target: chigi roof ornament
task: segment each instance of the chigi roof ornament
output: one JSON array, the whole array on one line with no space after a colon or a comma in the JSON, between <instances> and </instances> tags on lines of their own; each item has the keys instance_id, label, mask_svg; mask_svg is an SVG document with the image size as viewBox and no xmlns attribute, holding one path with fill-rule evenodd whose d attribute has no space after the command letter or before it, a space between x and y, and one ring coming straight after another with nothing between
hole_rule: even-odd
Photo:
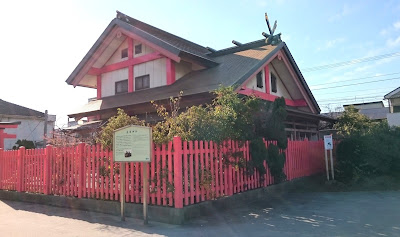
<instances>
[{"instance_id":1,"label":"chigi roof ornament","mask_svg":"<svg viewBox=\"0 0 400 237\"><path fill-rule=\"evenodd\" d=\"M267 45L276 45L282 42L281 37L281 33L274 35L275 30L276 30L277 25L277 21L274 22L274 26L273 27L271 31L271 29L267 13L265 13L265 18L268 28L270 34L268 35L267 33L263 32L262 31L262 35L266 38L266 41L265 41Z\"/></svg>"}]
</instances>

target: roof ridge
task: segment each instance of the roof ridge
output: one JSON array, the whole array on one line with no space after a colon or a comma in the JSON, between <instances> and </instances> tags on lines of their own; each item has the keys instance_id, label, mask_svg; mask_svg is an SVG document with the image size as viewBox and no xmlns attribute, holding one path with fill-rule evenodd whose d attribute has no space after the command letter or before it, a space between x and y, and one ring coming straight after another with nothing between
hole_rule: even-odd
<instances>
[{"instance_id":1,"label":"roof ridge","mask_svg":"<svg viewBox=\"0 0 400 237\"><path fill-rule=\"evenodd\" d=\"M25 109L31 112L38 113L39 113L44 116L44 113L30 108L26 107L13 103L0 99L0 101L11 106L15 106L20 108L21 109ZM18 115L20 114L15 114ZM7 115L6 113L5 115Z\"/></svg>"},{"instance_id":2,"label":"roof ridge","mask_svg":"<svg viewBox=\"0 0 400 237\"><path fill-rule=\"evenodd\" d=\"M265 39L261 39L261 40L252 41L247 43L245 43L239 46L234 46L226 48L212 52L208 53L207 55L212 57L225 55L228 54L246 50L250 49L254 47L258 47L263 46L268 44L265 43Z\"/></svg>"},{"instance_id":3,"label":"roof ridge","mask_svg":"<svg viewBox=\"0 0 400 237\"><path fill-rule=\"evenodd\" d=\"M391 91L385 95L384 94L384 99L387 99L393 95L389 95L400 89L400 87L397 88Z\"/></svg>"},{"instance_id":4,"label":"roof ridge","mask_svg":"<svg viewBox=\"0 0 400 237\"><path fill-rule=\"evenodd\" d=\"M201 47L204 51L209 52L207 48L201 45L186 39L171 33L156 27L139 20L136 19L121 12L117 11L117 15L116 18L125 22L141 30L146 32L146 30L144 30L139 27L132 24L134 22L130 22L131 20L140 24L142 24L147 27L150 27L163 33L165 33L184 41L197 46L197 47ZM160 38L155 36L155 37L168 43L168 42ZM122 18L125 17L125 19Z\"/></svg>"}]
</instances>

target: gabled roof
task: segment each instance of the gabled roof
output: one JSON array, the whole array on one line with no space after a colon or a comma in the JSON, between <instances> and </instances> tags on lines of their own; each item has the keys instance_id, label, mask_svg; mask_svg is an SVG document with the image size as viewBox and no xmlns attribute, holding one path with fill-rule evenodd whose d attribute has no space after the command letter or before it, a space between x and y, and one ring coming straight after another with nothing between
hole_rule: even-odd
<instances>
[{"instance_id":1,"label":"gabled roof","mask_svg":"<svg viewBox=\"0 0 400 237\"><path fill-rule=\"evenodd\" d=\"M226 86L234 86L238 91L241 85L245 83L268 63L277 56L284 56L287 67L290 67L291 73L295 78L297 86L305 97L312 111L319 113L320 109L286 44L282 42L277 45L267 45L264 39L216 51L211 51L204 47L154 27L130 17L117 11L117 17L112 21L81 62L67 80L67 83L76 85L74 79L112 31L116 25L129 37L131 33L140 38L152 43L154 48L156 45L160 49L168 51L171 56L176 56L179 60L181 58L199 62L203 65L209 65L204 69L190 72L170 85L163 86L103 98L99 100L92 101L70 116L82 115L84 113L146 103L153 100L164 100L178 95L180 91L184 92L184 96L198 95L211 92L216 89L221 85Z\"/></svg>"},{"instance_id":2,"label":"gabled roof","mask_svg":"<svg viewBox=\"0 0 400 237\"><path fill-rule=\"evenodd\" d=\"M146 103L152 100L156 101L178 96L179 92L183 91L183 96L187 96L205 93L218 89L221 85L226 86L234 86L236 89L269 60L276 55L281 50L286 53L287 57L295 70L300 81L309 96L316 111L320 111L319 107L308 86L300 72L290 52L285 43L274 46L270 45L265 45L265 40L261 41L255 41L242 46L227 50L220 50L225 53L216 52L214 59L218 64L218 66L189 73L171 85L152 88L151 89L135 91L134 93L127 93L103 98L99 100L91 101L69 116L74 116L86 112L96 111Z\"/></svg>"},{"instance_id":3,"label":"gabled roof","mask_svg":"<svg viewBox=\"0 0 400 237\"><path fill-rule=\"evenodd\" d=\"M133 34L139 38L151 43L153 47L158 47L168 52L172 55L174 60L179 62L180 58L189 58L192 60L196 61L201 65L212 67L219 64L206 54L210 52L207 48L189 41L157 28L137 20L122 13L117 11L117 17L113 19L92 47L67 79L66 81L68 84L76 86L73 82L84 67L95 54L96 52L104 42L106 38L108 38L116 26L128 33Z\"/></svg>"},{"instance_id":4,"label":"gabled roof","mask_svg":"<svg viewBox=\"0 0 400 237\"><path fill-rule=\"evenodd\" d=\"M0 99L0 115L12 115L25 116L44 117L44 113L31 109L15 104L5 101Z\"/></svg>"},{"instance_id":5,"label":"gabled roof","mask_svg":"<svg viewBox=\"0 0 400 237\"><path fill-rule=\"evenodd\" d=\"M384 99L388 99L399 98L400 96L400 87L399 87L395 89L384 96Z\"/></svg>"}]
</instances>

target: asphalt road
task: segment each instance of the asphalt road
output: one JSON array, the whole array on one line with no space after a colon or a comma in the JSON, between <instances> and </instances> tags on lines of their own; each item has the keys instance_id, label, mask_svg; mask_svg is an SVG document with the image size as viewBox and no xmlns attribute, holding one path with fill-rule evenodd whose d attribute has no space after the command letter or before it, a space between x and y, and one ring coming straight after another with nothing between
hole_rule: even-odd
<instances>
[{"instance_id":1,"label":"asphalt road","mask_svg":"<svg viewBox=\"0 0 400 237\"><path fill-rule=\"evenodd\" d=\"M117 216L53 207L42 205L0 200L0 236L7 236L192 236L322 236L400 236L400 191L387 191L385 192L363 192L329 193L325 192L307 193L293 193L281 198L270 199L248 204L243 203L238 207L222 211L218 211L212 216L198 218L182 226L178 226L152 222L148 226L144 226L141 220L127 218L126 222L121 222Z\"/></svg>"}]
</instances>

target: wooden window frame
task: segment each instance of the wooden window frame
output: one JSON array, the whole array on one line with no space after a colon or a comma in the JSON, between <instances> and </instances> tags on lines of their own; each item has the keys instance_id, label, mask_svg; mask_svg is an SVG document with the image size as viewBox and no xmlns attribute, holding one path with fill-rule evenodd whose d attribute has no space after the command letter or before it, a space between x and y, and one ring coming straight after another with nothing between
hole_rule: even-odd
<instances>
[{"instance_id":1,"label":"wooden window frame","mask_svg":"<svg viewBox=\"0 0 400 237\"><path fill-rule=\"evenodd\" d=\"M124 80L118 81L115 82L115 95L127 93L128 91L128 79ZM119 87L116 85L121 84L123 83L126 83L126 91L121 91L119 93L117 89Z\"/></svg>"},{"instance_id":2,"label":"wooden window frame","mask_svg":"<svg viewBox=\"0 0 400 237\"><path fill-rule=\"evenodd\" d=\"M140 90L149 89L150 87L150 75L148 74L140 76L139 77L135 77L135 91ZM143 86L143 79L148 79L148 82L146 87ZM141 80L141 86L139 86L139 82L137 81Z\"/></svg>"},{"instance_id":3,"label":"wooden window frame","mask_svg":"<svg viewBox=\"0 0 400 237\"><path fill-rule=\"evenodd\" d=\"M128 58L128 48L124 48L126 49L122 49L121 52L121 59Z\"/></svg>"},{"instance_id":4,"label":"wooden window frame","mask_svg":"<svg viewBox=\"0 0 400 237\"><path fill-rule=\"evenodd\" d=\"M271 92L277 93L277 79L275 75L271 72Z\"/></svg>"},{"instance_id":5,"label":"wooden window frame","mask_svg":"<svg viewBox=\"0 0 400 237\"><path fill-rule=\"evenodd\" d=\"M256 84L257 88L263 88L263 84L262 73L261 70L258 74L257 72L256 79Z\"/></svg>"},{"instance_id":6,"label":"wooden window frame","mask_svg":"<svg viewBox=\"0 0 400 237\"><path fill-rule=\"evenodd\" d=\"M142 44L137 44L137 46L136 44L134 48L135 52L135 55L140 54L143 52L143 48ZM139 49L141 50L138 50Z\"/></svg>"}]
</instances>

